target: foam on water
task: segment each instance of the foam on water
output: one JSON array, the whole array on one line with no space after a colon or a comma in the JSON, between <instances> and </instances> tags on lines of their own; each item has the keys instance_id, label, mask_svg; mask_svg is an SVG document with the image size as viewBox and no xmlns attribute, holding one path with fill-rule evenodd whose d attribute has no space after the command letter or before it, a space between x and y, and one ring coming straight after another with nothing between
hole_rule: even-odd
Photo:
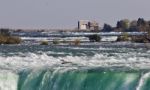
<instances>
[{"instance_id":1,"label":"foam on water","mask_svg":"<svg viewBox=\"0 0 150 90\"><path fill-rule=\"evenodd\" d=\"M137 85L136 90L141 90L143 86L146 81L150 76L150 72L143 74L140 79L139 82L138 87Z\"/></svg>"},{"instance_id":2,"label":"foam on water","mask_svg":"<svg viewBox=\"0 0 150 90\"><path fill-rule=\"evenodd\" d=\"M0 71L1 69L0 76L0 90L35 90L36 87L39 90L73 90L71 89L78 90L115 90L142 90L143 86L144 86L150 75L149 71L150 67L150 55L149 57L150 51L148 50L139 49L117 48L78 48L54 48L50 48L46 49L42 45L42 49L38 49L38 47L31 47L26 50L22 47L15 51L14 49L7 47L7 50L10 50L10 52L5 52L4 48L0 54ZM139 71L146 69L146 73L140 75L144 71ZM121 68L121 70L117 72L117 68ZM122 68L127 68L127 70L122 70ZM107 68L110 69L116 69L114 70L107 70ZM100 70L105 68L106 70Z\"/></svg>"},{"instance_id":3,"label":"foam on water","mask_svg":"<svg viewBox=\"0 0 150 90\"><path fill-rule=\"evenodd\" d=\"M17 86L18 82L17 83L19 76L18 75L9 71L0 71L0 90L17 90Z\"/></svg>"},{"instance_id":4,"label":"foam on water","mask_svg":"<svg viewBox=\"0 0 150 90\"><path fill-rule=\"evenodd\" d=\"M145 69L150 68L150 62L149 58L145 57L142 55L143 53L126 53L121 54L121 52L118 56L118 53L114 53L113 55L104 53L97 53L93 56L84 56L86 55L80 56L74 56L70 54L71 55L61 56L57 56L57 57L49 55L46 53L44 52L39 54L35 53L24 53L24 55L20 54L21 55L5 56L0 56L0 62L1 60L0 67L2 69L8 69L17 70L27 68L38 67L42 67L46 66L50 67L57 66L55 67L62 66L66 66L66 65L71 67L74 66L79 67L77 66L88 67L111 67L116 66L121 67L119 66L125 67ZM137 56L135 55L140 55L142 56ZM54 53L53 51L52 53ZM61 54L63 54L62 52Z\"/></svg>"}]
</instances>

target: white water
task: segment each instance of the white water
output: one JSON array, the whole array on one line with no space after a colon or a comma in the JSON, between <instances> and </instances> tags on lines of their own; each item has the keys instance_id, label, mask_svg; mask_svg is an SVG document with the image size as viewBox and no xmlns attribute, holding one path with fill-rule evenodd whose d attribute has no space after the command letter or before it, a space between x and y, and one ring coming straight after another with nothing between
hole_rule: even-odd
<instances>
[{"instance_id":1,"label":"white water","mask_svg":"<svg viewBox=\"0 0 150 90\"><path fill-rule=\"evenodd\" d=\"M23 69L31 68L35 68L37 69L43 67L51 67L56 66L55 70L56 69L51 76L53 79L53 74L55 75L55 73L62 71L62 73L70 69L78 69L78 66L89 67L106 67L121 66L125 67L145 69L150 68L150 62L149 58L140 57L132 56L134 54L122 54L115 56L109 56L108 58L107 54L98 54L98 53L91 57L92 56L75 56L69 55L71 56L58 57L48 56L47 53L38 54L32 53L25 53L24 55L20 54L21 55L7 56L0 56L0 68L1 70L5 68L6 72L0 72L0 90L17 90L18 76L17 74L10 72L11 71L20 71ZM145 73L141 78L137 87L136 86L136 90L141 90L141 88L143 85L145 81L150 75L150 73ZM135 79L133 75L126 77L125 80L123 87L126 88L128 87L125 87ZM29 83L30 82L30 78L32 81L32 74L31 72L31 79L30 76L29 74L29 80L26 80L25 85ZM55 82L56 84L54 85L57 85L57 81ZM53 52L48 52L51 53L55 53ZM34 71L33 74L35 74ZM141 52L140 54L142 54ZM127 58L124 58L125 57ZM38 73L37 74L38 76Z\"/></svg>"},{"instance_id":2,"label":"white water","mask_svg":"<svg viewBox=\"0 0 150 90\"><path fill-rule=\"evenodd\" d=\"M51 51L45 52L39 51L41 52L33 53L28 52L24 53L17 53L17 55L7 56L6 56L1 53L0 58L0 70L6 70L0 72L0 90L17 90L18 77L20 77L15 73L29 68L34 69L39 69L42 67L53 67L56 69L51 76L52 77L57 73L57 69L60 72L63 67L62 72L69 69L77 69L80 67L78 66L85 67L93 67L91 68L98 67L103 67L105 68L110 67L110 68L115 66L118 67L127 67L137 69L150 69L150 61L149 57L150 51L144 52L138 52L118 53L112 53L112 55L107 52L108 53L95 52L93 51L93 53L96 53L92 56L89 56L83 53L83 55L81 56L73 55L73 53L69 52L59 52L59 53ZM145 81L150 75L150 73L145 73L147 74L142 75L141 80L140 78L137 88L136 86L136 90L141 90L142 87ZM131 76L125 78L124 86L128 85L128 83L130 83L134 80L134 76L131 75ZM55 57L48 54L55 54L57 55L59 56ZM58 54L68 54L70 55L60 56ZM29 79L31 79L35 77L33 77L29 75ZM31 81L29 80L27 80L25 84L29 84L27 83ZM102 50L107 50L104 48L99 48ZM89 51L92 50L97 50L95 49L89 49ZM35 74L33 71L31 74ZM111 49L108 49L108 51L110 50L111 52ZM74 49L79 49L77 48L76 48ZM12 72L13 70L13 74Z\"/></svg>"},{"instance_id":3,"label":"white water","mask_svg":"<svg viewBox=\"0 0 150 90\"><path fill-rule=\"evenodd\" d=\"M136 90L141 90L142 87L144 83L150 76L150 72L147 73L143 75L142 76L140 79L138 86L137 85Z\"/></svg>"},{"instance_id":4,"label":"white water","mask_svg":"<svg viewBox=\"0 0 150 90\"><path fill-rule=\"evenodd\" d=\"M102 36L104 37L100 37L102 38L101 41L116 41L118 37L116 36L112 36L106 37L108 36Z\"/></svg>"},{"instance_id":5,"label":"white water","mask_svg":"<svg viewBox=\"0 0 150 90\"><path fill-rule=\"evenodd\" d=\"M18 79L18 75L8 71L0 71L0 90L17 90L17 86L18 82L17 84Z\"/></svg>"},{"instance_id":6,"label":"white water","mask_svg":"<svg viewBox=\"0 0 150 90\"><path fill-rule=\"evenodd\" d=\"M51 67L56 66L56 67L60 66L68 66L73 67L71 66L93 67L107 67L120 66L132 68L136 68L145 69L150 68L150 62L149 58L145 57L138 57L135 55L142 55L142 53L138 53L136 54L132 52L133 53L128 53L118 54L120 55L114 53L114 56L107 56L110 54L100 54L98 53L91 57L92 56L72 56L71 54L63 57L56 57L50 56L43 52L42 54L29 53L25 53L22 55L23 54L11 56L0 56L0 68L3 69L7 69L17 71L15 70L20 70L26 68L35 68L47 66ZM64 53L59 53L62 54ZM50 53L52 53L51 51Z\"/></svg>"}]
</instances>

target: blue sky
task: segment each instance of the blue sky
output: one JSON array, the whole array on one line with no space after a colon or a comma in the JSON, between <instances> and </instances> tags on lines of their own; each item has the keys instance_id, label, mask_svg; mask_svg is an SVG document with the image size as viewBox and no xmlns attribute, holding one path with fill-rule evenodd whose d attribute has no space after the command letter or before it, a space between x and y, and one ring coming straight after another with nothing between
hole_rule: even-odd
<instances>
[{"instance_id":1,"label":"blue sky","mask_svg":"<svg viewBox=\"0 0 150 90\"><path fill-rule=\"evenodd\" d=\"M142 17L146 19L146 20L150 20L150 11L149 13L150 5L149 6L150 2L149 0L0 0L0 27L7 28L5 27L11 28L34 29L32 28L38 29L38 28L42 29L57 28L75 28L77 25L77 21L81 19L84 20L95 20L99 22L101 26L105 23L111 24L113 26L115 25L117 21L123 19L127 18L131 20L138 19L136 18Z\"/></svg>"}]
</instances>

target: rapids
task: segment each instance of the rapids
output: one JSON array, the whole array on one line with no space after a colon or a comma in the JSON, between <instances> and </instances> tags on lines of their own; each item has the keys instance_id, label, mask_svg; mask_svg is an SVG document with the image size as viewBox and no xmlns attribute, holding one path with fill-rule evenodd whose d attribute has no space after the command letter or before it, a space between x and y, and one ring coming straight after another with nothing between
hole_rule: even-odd
<instances>
[{"instance_id":1,"label":"rapids","mask_svg":"<svg viewBox=\"0 0 150 90\"><path fill-rule=\"evenodd\" d=\"M51 46L29 45L1 45L0 48L0 86L0 90L150 90L150 52L149 48L145 48L119 47L96 47L92 46L88 47L75 47Z\"/></svg>"}]
</instances>

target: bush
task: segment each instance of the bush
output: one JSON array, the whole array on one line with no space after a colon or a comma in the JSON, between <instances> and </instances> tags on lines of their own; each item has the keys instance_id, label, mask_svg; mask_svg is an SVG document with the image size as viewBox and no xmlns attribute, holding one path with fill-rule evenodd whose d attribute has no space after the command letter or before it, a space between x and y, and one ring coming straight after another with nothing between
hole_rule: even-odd
<instances>
[{"instance_id":1,"label":"bush","mask_svg":"<svg viewBox=\"0 0 150 90\"><path fill-rule=\"evenodd\" d=\"M22 41L21 40L19 37L11 36L7 38L7 40L6 44L18 44Z\"/></svg>"},{"instance_id":2,"label":"bush","mask_svg":"<svg viewBox=\"0 0 150 90\"><path fill-rule=\"evenodd\" d=\"M124 32L123 35L124 40L128 40L127 41L129 40L129 36L128 33Z\"/></svg>"},{"instance_id":3,"label":"bush","mask_svg":"<svg viewBox=\"0 0 150 90\"><path fill-rule=\"evenodd\" d=\"M80 39L75 39L74 43L73 41L74 45L80 45Z\"/></svg>"},{"instance_id":4,"label":"bush","mask_svg":"<svg viewBox=\"0 0 150 90\"><path fill-rule=\"evenodd\" d=\"M7 42L7 38L5 36L1 35L0 36L0 44L5 44Z\"/></svg>"},{"instance_id":5,"label":"bush","mask_svg":"<svg viewBox=\"0 0 150 90\"><path fill-rule=\"evenodd\" d=\"M63 40L62 43L67 43L67 41L65 40Z\"/></svg>"},{"instance_id":6,"label":"bush","mask_svg":"<svg viewBox=\"0 0 150 90\"><path fill-rule=\"evenodd\" d=\"M101 41L101 37L99 35L95 34L96 35L91 35L89 36L89 40L92 42L100 42Z\"/></svg>"},{"instance_id":7,"label":"bush","mask_svg":"<svg viewBox=\"0 0 150 90\"><path fill-rule=\"evenodd\" d=\"M39 44L42 45L48 45L48 41L43 41Z\"/></svg>"},{"instance_id":8,"label":"bush","mask_svg":"<svg viewBox=\"0 0 150 90\"><path fill-rule=\"evenodd\" d=\"M10 36L10 30L5 28L1 28L0 30L0 34L3 35Z\"/></svg>"},{"instance_id":9,"label":"bush","mask_svg":"<svg viewBox=\"0 0 150 90\"><path fill-rule=\"evenodd\" d=\"M17 44L21 43L21 39L19 37L13 36L8 36L0 34L0 44Z\"/></svg>"},{"instance_id":10,"label":"bush","mask_svg":"<svg viewBox=\"0 0 150 90\"><path fill-rule=\"evenodd\" d=\"M147 37L143 36L139 37L135 36L132 37L132 42L141 43L149 43L150 41Z\"/></svg>"},{"instance_id":11,"label":"bush","mask_svg":"<svg viewBox=\"0 0 150 90\"><path fill-rule=\"evenodd\" d=\"M61 42L57 39L54 39L53 42L53 44L59 44Z\"/></svg>"},{"instance_id":12,"label":"bush","mask_svg":"<svg viewBox=\"0 0 150 90\"><path fill-rule=\"evenodd\" d=\"M131 41L131 37L129 37L128 33L124 32L121 37L120 35L117 39L117 41Z\"/></svg>"}]
</instances>

